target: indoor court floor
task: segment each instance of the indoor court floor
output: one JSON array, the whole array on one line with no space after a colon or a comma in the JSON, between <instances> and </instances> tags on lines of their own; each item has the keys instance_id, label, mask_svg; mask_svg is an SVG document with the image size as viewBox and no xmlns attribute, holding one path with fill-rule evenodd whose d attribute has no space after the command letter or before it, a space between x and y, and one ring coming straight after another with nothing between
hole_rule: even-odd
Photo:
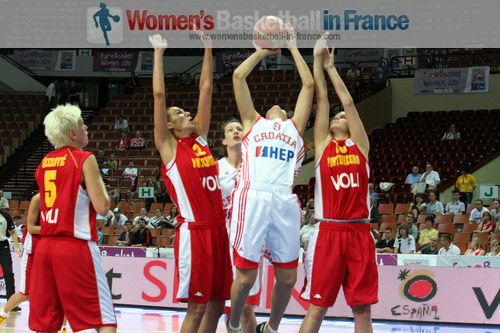
<instances>
[{"instance_id":1,"label":"indoor court floor","mask_svg":"<svg viewBox=\"0 0 500 333\"><path fill-rule=\"evenodd\" d=\"M129 333L174 333L179 332L182 321L184 317L184 312L146 308L124 307L116 307L118 322L118 332ZM404 332L415 333L500 333L500 328L488 326L445 325L393 322L384 322L378 321L373 323L374 333ZM6 320L0 329L1 333L24 332L29 331L28 326L28 321L29 303L24 303L20 312L11 314L9 319ZM324 322L320 331L322 333L347 333L354 332L353 322L341 320L329 320ZM280 333L287 333L298 332L302 319L293 317L284 319L280 328ZM226 332L223 321L221 319L217 332L220 333ZM258 316L258 321L263 321L267 318ZM0 303L4 303L3 299Z\"/></svg>"}]
</instances>

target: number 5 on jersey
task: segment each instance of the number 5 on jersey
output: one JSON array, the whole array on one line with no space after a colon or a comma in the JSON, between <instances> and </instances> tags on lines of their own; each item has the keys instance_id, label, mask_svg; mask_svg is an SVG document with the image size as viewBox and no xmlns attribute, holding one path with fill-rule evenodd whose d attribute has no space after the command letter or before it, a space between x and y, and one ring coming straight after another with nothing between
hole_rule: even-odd
<instances>
[{"instance_id":1,"label":"number 5 on jersey","mask_svg":"<svg viewBox=\"0 0 500 333\"><path fill-rule=\"evenodd\" d=\"M54 204L57 197L57 188L55 182L57 174L57 170L47 170L44 175L44 179L45 197L44 195L45 202L45 206L50 209L46 212L41 211L42 219L51 224L56 224L57 222L59 210L57 209L53 210L52 208Z\"/></svg>"}]
</instances>

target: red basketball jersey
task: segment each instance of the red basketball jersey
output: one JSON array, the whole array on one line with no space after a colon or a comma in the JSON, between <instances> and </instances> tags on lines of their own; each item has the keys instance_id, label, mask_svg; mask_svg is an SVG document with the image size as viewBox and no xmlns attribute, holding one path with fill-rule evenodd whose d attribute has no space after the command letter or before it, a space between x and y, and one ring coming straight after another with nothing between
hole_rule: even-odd
<instances>
[{"instance_id":1,"label":"red basketball jersey","mask_svg":"<svg viewBox=\"0 0 500 333\"><path fill-rule=\"evenodd\" d=\"M328 144L316 166L315 173L316 180L315 189L315 214L317 219L346 221L355 220L365 220L368 222L370 215L370 202L368 185L369 173L369 167L368 162L352 139L339 141L333 140Z\"/></svg>"},{"instance_id":2,"label":"red basketball jersey","mask_svg":"<svg viewBox=\"0 0 500 333\"><path fill-rule=\"evenodd\" d=\"M40 216L41 236L53 236L70 237L97 242L96 213L82 181L82 169L84 161L92 154L72 147L65 147L51 151L43 158L35 173L35 177L40 191Z\"/></svg>"},{"instance_id":3,"label":"red basketball jersey","mask_svg":"<svg viewBox=\"0 0 500 333\"><path fill-rule=\"evenodd\" d=\"M178 209L179 214L178 218L179 224L185 221L192 222L224 221L224 215L217 164L204 138L194 133L191 137L185 138L178 138L175 158L166 165L162 165L162 173L166 188L171 198Z\"/></svg>"}]
</instances>

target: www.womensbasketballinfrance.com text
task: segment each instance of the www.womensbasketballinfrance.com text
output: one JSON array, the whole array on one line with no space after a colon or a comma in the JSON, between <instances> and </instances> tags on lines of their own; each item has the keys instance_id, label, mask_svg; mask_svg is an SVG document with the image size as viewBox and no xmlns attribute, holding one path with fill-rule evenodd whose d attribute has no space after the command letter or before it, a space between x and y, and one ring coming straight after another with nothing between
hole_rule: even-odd
<instances>
[{"instance_id":1,"label":"www.womensbasketballinfrance.com text","mask_svg":"<svg viewBox=\"0 0 500 333\"><path fill-rule=\"evenodd\" d=\"M189 33L189 40L201 40L204 38L209 39L214 41L249 40L254 40L253 34L249 33L205 33L206 38L195 33ZM296 40L316 40L320 38L323 34L315 33L303 33L297 32L295 36ZM282 34L266 34L265 37L260 36L261 39L274 40L279 40L291 38L295 38L290 35L288 37ZM342 35L338 34L329 34L328 37L329 40L340 40Z\"/></svg>"}]
</instances>

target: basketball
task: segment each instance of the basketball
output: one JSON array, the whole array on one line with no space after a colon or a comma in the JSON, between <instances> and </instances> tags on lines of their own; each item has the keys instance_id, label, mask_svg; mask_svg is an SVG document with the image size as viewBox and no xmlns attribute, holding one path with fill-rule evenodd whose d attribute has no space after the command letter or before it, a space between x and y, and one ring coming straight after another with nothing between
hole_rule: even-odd
<instances>
[{"instance_id":1,"label":"basketball","mask_svg":"<svg viewBox=\"0 0 500 333\"><path fill-rule=\"evenodd\" d=\"M115 22L119 22L120 21L120 17L118 15L114 15L116 16L113 16L113 21Z\"/></svg>"},{"instance_id":2,"label":"basketball","mask_svg":"<svg viewBox=\"0 0 500 333\"><path fill-rule=\"evenodd\" d=\"M284 24L282 20L275 16L264 16L256 22L253 31L252 35L254 48L274 49L278 49L284 47L286 43L283 33Z\"/></svg>"}]
</instances>

